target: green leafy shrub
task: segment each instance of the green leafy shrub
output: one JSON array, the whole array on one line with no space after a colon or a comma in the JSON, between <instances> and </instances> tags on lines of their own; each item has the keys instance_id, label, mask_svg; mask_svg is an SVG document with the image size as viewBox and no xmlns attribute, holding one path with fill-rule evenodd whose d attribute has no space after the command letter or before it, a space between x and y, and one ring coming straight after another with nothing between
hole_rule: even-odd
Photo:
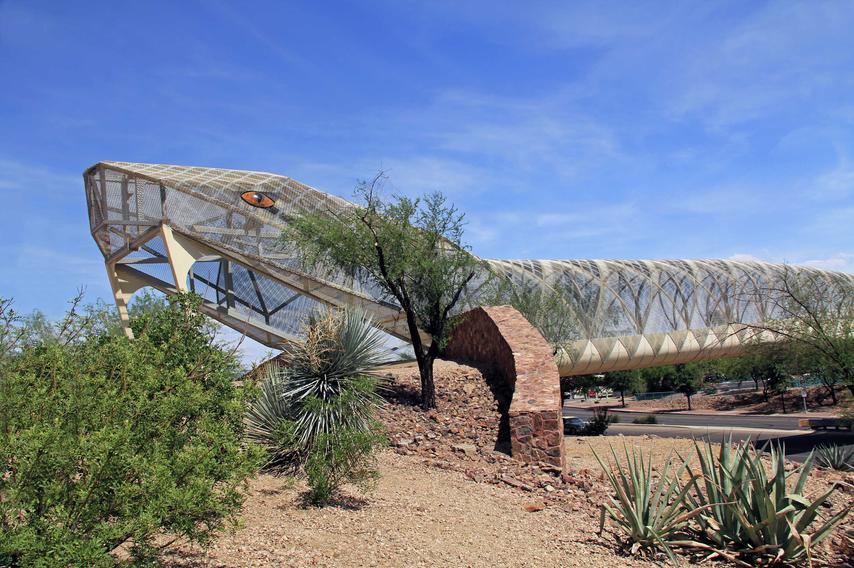
<instances>
[{"instance_id":1,"label":"green leafy shrub","mask_svg":"<svg viewBox=\"0 0 854 568\"><path fill-rule=\"evenodd\" d=\"M304 467L307 480L311 490L308 496L310 502L320 505L327 503L334 497L343 483L348 482L364 487L373 483L379 476L372 458L375 449L385 441L376 428L366 429L342 428L332 433L319 435L312 445Z\"/></svg>"},{"instance_id":2,"label":"green leafy shrub","mask_svg":"<svg viewBox=\"0 0 854 568\"><path fill-rule=\"evenodd\" d=\"M0 566L104 566L116 563L112 553L122 546L139 562L154 552L154 538L168 535L204 544L233 519L243 503L243 485L258 465L259 451L243 441L244 391L233 382L238 363L231 353L217 346L204 317L198 312L199 297L184 295L173 298L160 310L134 322L138 338L132 341L101 325L74 304L67 317L34 340L32 334L20 333L7 308L0 331L4 343L0 363Z\"/></svg>"},{"instance_id":3,"label":"green leafy shrub","mask_svg":"<svg viewBox=\"0 0 854 568\"><path fill-rule=\"evenodd\" d=\"M761 452L748 443L735 444L726 439L716 455L711 443L695 444L700 470L694 477L703 481L695 486L697 491L687 494L687 506L705 508L696 518L703 539L729 559L746 558L753 563L744 565L791 563L806 558L811 562L812 548L828 536L850 511L850 506L825 519L820 519L819 513L837 486L810 501L803 492L813 465L812 453L799 468L787 473L785 467L785 452L780 446L770 446L770 476L761 458Z\"/></svg>"},{"instance_id":4,"label":"green leafy shrub","mask_svg":"<svg viewBox=\"0 0 854 568\"><path fill-rule=\"evenodd\" d=\"M336 493L343 482L351 482L363 485L376 478L374 450L385 441L375 414L382 400L377 393L379 379L371 372L383 359L381 349L383 337L359 311L344 310L323 312L311 318L306 328L306 342L291 346L285 367L269 369L261 385L261 395L251 404L247 416L248 436L268 450L270 459L267 468L274 472L305 475L311 489L308 500L318 504L327 503Z\"/></svg>"},{"instance_id":5,"label":"green leafy shrub","mask_svg":"<svg viewBox=\"0 0 854 568\"><path fill-rule=\"evenodd\" d=\"M841 471L854 471L854 448L835 444L831 444L816 447L816 460L819 466L829 469Z\"/></svg>"},{"instance_id":6,"label":"green leafy shrub","mask_svg":"<svg viewBox=\"0 0 854 568\"><path fill-rule=\"evenodd\" d=\"M646 415L639 417L635 418L632 422L635 424L658 424L657 417L654 415Z\"/></svg>"}]
</instances>

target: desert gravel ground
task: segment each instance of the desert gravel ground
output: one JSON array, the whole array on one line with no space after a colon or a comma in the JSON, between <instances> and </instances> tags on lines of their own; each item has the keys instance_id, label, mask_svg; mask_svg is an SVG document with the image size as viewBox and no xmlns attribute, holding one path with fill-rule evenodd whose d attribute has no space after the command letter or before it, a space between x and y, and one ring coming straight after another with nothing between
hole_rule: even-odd
<instances>
[{"instance_id":1,"label":"desert gravel ground","mask_svg":"<svg viewBox=\"0 0 854 568\"><path fill-rule=\"evenodd\" d=\"M264 475L255 480L242 518L243 528L218 540L208 551L188 546L165 554L166 565L196 567L325 566L348 567L401 567L432 566L465 567L524 566L550 567L651 566L655 564L614 554L614 540L609 534L601 539L595 535L596 525L587 514L575 514L549 507L535 513L524 510L532 497L506 486L475 483L459 472L439 470L420 463L419 458L384 452L379 459L383 476L373 493L340 506L320 509L301 505L302 486Z\"/></svg>"},{"instance_id":2,"label":"desert gravel ground","mask_svg":"<svg viewBox=\"0 0 854 568\"><path fill-rule=\"evenodd\" d=\"M373 493L363 496L354 488L347 488L348 498L334 507L318 508L303 506L304 485L262 474L254 481L240 520L241 528L218 539L208 550L185 544L164 552L163 563L172 567L265 567L269 566L400 567L491 567L495 566L582 567L662 566L666 564L625 556L612 532L597 537L598 507L610 493L590 447L605 459L612 444L619 453L624 443L652 454L656 469L672 448L689 457L695 451L690 440L651 437L568 437L565 442L567 470L561 475L536 467L526 466L494 450L498 427L497 405L479 370L446 362L437 362L437 393L440 411L423 412L413 404L419 378L410 364L387 369L394 386L388 393L389 403L380 415L387 427L391 447L379 455L381 478ZM835 541L832 566L850 566L845 559L854 530L849 522ZM811 493L821 491L840 478L828 472L817 472L809 485ZM833 498L841 507L852 500L850 489Z\"/></svg>"}]
</instances>

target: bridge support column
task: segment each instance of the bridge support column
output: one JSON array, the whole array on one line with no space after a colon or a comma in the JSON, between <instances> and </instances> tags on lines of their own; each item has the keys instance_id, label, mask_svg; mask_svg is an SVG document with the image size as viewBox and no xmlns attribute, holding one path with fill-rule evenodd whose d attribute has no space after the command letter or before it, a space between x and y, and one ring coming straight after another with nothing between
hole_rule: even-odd
<instances>
[{"instance_id":1,"label":"bridge support column","mask_svg":"<svg viewBox=\"0 0 854 568\"><path fill-rule=\"evenodd\" d=\"M134 335L129 323L128 304L133 294L140 289L146 286L146 283L127 271L122 269L123 267L114 263L107 263L106 268L123 331L128 338L133 339Z\"/></svg>"},{"instance_id":2,"label":"bridge support column","mask_svg":"<svg viewBox=\"0 0 854 568\"><path fill-rule=\"evenodd\" d=\"M211 249L178 233L174 233L169 225L163 224L161 228L161 233L169 263L175 283L176 289L182 292L188 291L187 279L194 263L205 256L218 255Z\"/></svg>"}]
</instances>

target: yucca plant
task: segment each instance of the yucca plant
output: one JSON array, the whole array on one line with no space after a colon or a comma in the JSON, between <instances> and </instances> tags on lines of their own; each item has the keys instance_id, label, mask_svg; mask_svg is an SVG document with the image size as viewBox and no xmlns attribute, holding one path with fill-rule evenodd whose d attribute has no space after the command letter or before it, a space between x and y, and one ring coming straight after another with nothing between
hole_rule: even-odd
<instances>
[{"instance_id":1,"label":"yucca plant","mask_svg":"<svg viewBox=\"0 0 854 568\"><path fill-rule=\"evenodd\" d=\"M377 391L381 381L372 371L385 360L382 350L384 337L359 310L325 310L311 315L305 327L305 341L289 346L284 367L269 366L261 381L260 393L251 406L246 419L249 438L268 449L270 460L267 469L279 473L305 472L312 490L311 501L322 502L328 500L343 481L362 481L374 476L370 465L373 449L383 441L375 414L382 400Z\"/></svg>"},{"instance_id":2,"label":"yucca plant","mask_svg":"<svg viewBox=\"0 0 854 568\"><path fill-rule=\"evenodd\" d=\"M285 384L284 395L293 405L297 436L301 445L307 445L320 434L328 434L341 427L360 429L367 427L382 399L377 393L379 378L373 370L386 360L382 350L384 336L360 310L327 310L311 316L306 327L306 341L291 345L288 355L289 361L283 372Z\"/></svg>"},{"instance_id":3,"label":"yucca plant","mask_svg":"<svg viewBox=\"0 0 854 568\"><path fill-rule=\"evenodd\" d=\"M248 407L246 417L246 436L267 451L269 459L265 467L268 471L281 472L291 470L299 464L296 455L298 448L295 438L295 422L293 418L294 409L289 398L285 396L285 378L276 363L270 363L261 371L258 394Z\"/></svg>"},{"instance_id":4,"label":"yucca plant","mask_svg":"<svg viewBox=\"0 0 854 568\"><path fill-rule=\"evenodd\" d=\"M615 495L610 497L610 504L602 504L599 532L603 532L606 516L611 518L630 541L632 555L641 552L652 554L659 550L663 551L674 564L679 564L673 550L674 543L700 545L687 540L685 531L690 520L703 512L704 506L699 506L689 510L685 506L686 495L693 485L694 478L682 481L687 466L684 462L670 475L673 465L672 452L667 457L657 478L653 476L651 459L640 452L624 447L626 462L625 468L620 462L612 445L611 452L614 462L607 464L593 451L609 482Z\"/></svg>"},{"instance_id":5,"label":"yucca plant","mask_svg":"<svg viewBox=\"0 0 854 568\"><path fill-rule=\"evenodd\" d=\"M686 506L704 509L695 519L704 538L721 555L747 567L758 562L768 565L777 565L805 559L811 564L813 548L826 537L849 514L850 506L825 519L819 519L819 512L836 488L835 486L811 501L805 496L804 489L813 465L813 453L809 455L802 465L789 473L785 469L785 450L777 444L770 447L770 465L767 469L760 452L748 442L734 444L728 438L721 445L716 455L711 442L695 443L701 474L692 473L692 477L703 479L696 485L697 491L686 494Z\"/></svg>"},{"instance_id":6,"label":"yucca plant","mask_svg":"<svg viewBox=\"0 0 854 568\"><path fill-rule=\"evenodd\" d=\"M816 447L816 460L819 466L830 469L847 472L854 471L854 448L849 446L845 446L831 444Z\"/></svg>"}]
</instances>

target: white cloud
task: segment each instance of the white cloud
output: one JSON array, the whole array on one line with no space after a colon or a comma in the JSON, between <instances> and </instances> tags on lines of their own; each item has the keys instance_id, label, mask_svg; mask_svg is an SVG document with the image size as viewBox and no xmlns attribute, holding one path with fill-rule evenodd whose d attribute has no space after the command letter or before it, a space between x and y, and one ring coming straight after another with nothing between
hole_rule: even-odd
<instances>
[{"instance_id":1,"label":"white cloud","mask_svg":"<svg viewBox=\"0 0 854 568\"><path fill-rule=\"evenodd\" d=\"M495 227L478 220L473 221L469 221L465 229L467 237L476 248L479 245L487 245L496 242L500 235L500 231Z\"/></svg>"},{"instance_id":2,"label":"white cloud","mask_svg":"<svg viewBox=\"0 0 854 568\"><path fill-rule=\"evenodd\" d=\"M0 159L0 190L18 190L27 189L36 192L68 192L70 188L78 190L82 184L82 179L79 175L63 172L58 172L52 169L36 164L30 164L18 161L6 159Z\"/></svg>"},{"instance_id":3,"label":"white cloud","mask_svg":"<svg viewBox=\"0 0 854 568\"><path fill-rule=\"evenodd\" d=\"M735 253L726 259L739 262L767 262L767 260L748 253Z\"/></svg>"},{"instance_id":4,"label":"white cloud","mask_svg":"<svg viewBox=\"0 0 854 568\"><path fill-rule=\"evenodd\" d=\"M824 270L848 272L854 274L854 253L839 252L824 258L812 259L801 254L794 258L786 258L777 255L761 256L749 253L738 253L730 255L727 259L730 260L744 262L761 262L784 263L795 265L808 266Z\"/></svg>"},{"instance_id":5,"label":"white cloud","mask_svg":"<svg viewBox=\"0 0 854 568\"><path fill-rule=\"evenodd\" d=\"M584 203L578 202L573 205L574 212L540 212L531 214L524 222L533 222L536 226L545 228L575 226L610 230L623 225L626 221L638 216L640 212L635 204L629 201L618 203Z\"/></svg>"},{"instance_id":6,"label":"white cloud","mask_svg":"<svg viewBox=\"0 0 854 568\"><path fill-rule=\"evenodd\" d=\"M811 231L822 235L826 237L831 237L835 238L850 235L854 224L854 206L847 207L832 207L815 216L805 227Z\"/></svg>"},{"instance_id":7,"label":"white cloud","mask_svg":"<svg viewBox=\"0 0 854 568\"><path fill-rule=\"evenodd\" d=\"M732 184L715 187L682 192L671 202L671 207L676 210L705 215L747 213L761 205L767 207L769 203L760 197L765 191L764 187L745 184Z\"/></svg>"},{"instance_id":8,"label":"white cloud","mask_svg":"<svg viewBox=\"0 0 854 568\"><path fill-rule=\"evenodd\" d=\"M816 180L814 189L816 197L823 197L833 199L844 198L850 195L854 195L854 165L848 159L841 159L835 168L819 176Z\"/></svg>"},{"instance_id":9,"label":"white cloud","mask_svg":"<svg viewBox=\"0 0 854 568\"><path fill-rule=\"evenodd\" d=\"M609 130L590 116L566 110L561 100L545 100L540 101L491 101L474 108L468 106L443 108L436 114L457 117L442 128L433 127L428 133L436 138L441 149L469 155L478 154L501 159L506 167L532 171L544 167L564 177L570 177L607 159L620 159L617 140Z\"/></svg>"},{"instance_id":10,"label":"white cloud","mask_svg":"<svg viewBox=\"0 0 854 568\"><path fill-rule=\"evenodd\" d=\"M781 112L790 104L807 100L818 92L833 92L850 86L850 78L837 70L849 66L854 60L850 51L838 46L846 44L854 14L849 5L839 4L788 3L783 5L772 3L735 23L699 36L685 50L671 50L672 59L667 66L670 77L668 85L674 96L668 100L675 116L691 115L714 129L722 130Z\"/></svg>"},{"instance_id":11,"label":"white cloud","mask_svg":"<svg viewBox=\"0 0 854 568\"><path fill-rule=\"evenodd\" d=\"M587 203L577 202L572 209L576 212L543 211L526 209L488 212L484 211L472 212L470 221L476 230L468 232L475 244L484 245L483 249L475 248L475 254L481 252L492 258L571 258L575 247L582 246L587 249L593 244L599 250L609 250L629 239L635 239L638 228L646 222L634 202L613 204L598 202Z\"/></svg>"},{"instance_id":12,"label":"white cloud","mask_svg":"<svg viewBox=\"0 0 854 568\"><path fill-rule=\"evenodd\" d=\"M419 196L429 192L439 191L452 198L484 192L493 187L496 181L492 174L483 168L465 161L440 157L425 152L416 155L392 154L375 160L359 159L348 162L298 162L290 166L289 173L304 182L322 191L331 192L348 199L352 196L353 189L360 180L368 179L382 170L387 175L389 183L386 188L389 192L412 196Z\"/></svg>"},{"instance_id":13,"label":"white cloud","mask_svg":"<svg viewBox=\"0 0 854 568\"><path fill-rule=\"evenodd\" d=\"M838 70L850 68L854 58L850 45L850 31L854 17L851 3L795 2L741 5L737 19L714 3L654 2L574 2L526 6L524 11L494 7L453 11L497 36L495 40L517 48L566 52L569 58L577 48L586 49L590 66L572 75L576 88L594 100L611 96L629 85L636 100L649 97L665 118L678 122L694 119L716 133L728 133L746 123L785 112L789 103L802 102L818 92L839 93L851 89L851 75Z\"/></svg>"},{"instance_id":14,"label":"white cloud","mask_svg":"<svg viewBox=\"0 0 854 568\"><path fill-rule=\"evenodd\" d=\"M24 274L37 273L53 273L60 277L66 277L84 278L88 281L102 282L106 280L103 259L95 253L90 256L66 253L56 249L44 246L30 245L15 247L13 265Z\"/></svg>"},{"instance_id":15,"label":"white cloud","mask_svg":"<svg viewBox=\"0 0 854 568\"><path fill-rule=\"evenodd\" d=\"M570 89L559 89L544 96L523 95L508 97L489 95L477 90L442 90L427 103L416 107L387 109L363 118L363 122L353 128L370 129L376 138L394 139L406 131L405 147L389 153L386 145L374 160L381 159L381 167L394 168L396 163L406 175L410 169L418 173L435 166L441 175L440 180L450 177L453 183L489 183L492 188L523 178L531 179L541 175L555 179L572 180L603 167L613 168L626 162L618 141L609 127L585 110ZM367 164L375 170L380 164L374 161ZM434 174L427 172L425 179L429 182Z\"/></svg>"},{"instance_id":16,"label":"white cloud","mask_svg":"<svg viewBox=\"0 0 854 568\"><path fill-rule=\"evenodd\" d=\"M420 195L427 192L438 191L450 196L464 192L468 194L478 193L487 190L490 185L490 175L480 168L461 161L445 159L425 155L414 157L384 159L382 163L376 166L375 170L384 170L395 189L408 195Z\"/></svg>"},{"instance_id":17,"label":"white cloud","mask_svg":"<svg viewBox=\"0 0 854 568\"><path fill-rule=\"evenodd\" d=\"M845 272L854 273L854 253L848 253L840 252L828 258L809 260L800 263L805 265L826 270L840 271Z\"/></svg>"}]
</instances>

